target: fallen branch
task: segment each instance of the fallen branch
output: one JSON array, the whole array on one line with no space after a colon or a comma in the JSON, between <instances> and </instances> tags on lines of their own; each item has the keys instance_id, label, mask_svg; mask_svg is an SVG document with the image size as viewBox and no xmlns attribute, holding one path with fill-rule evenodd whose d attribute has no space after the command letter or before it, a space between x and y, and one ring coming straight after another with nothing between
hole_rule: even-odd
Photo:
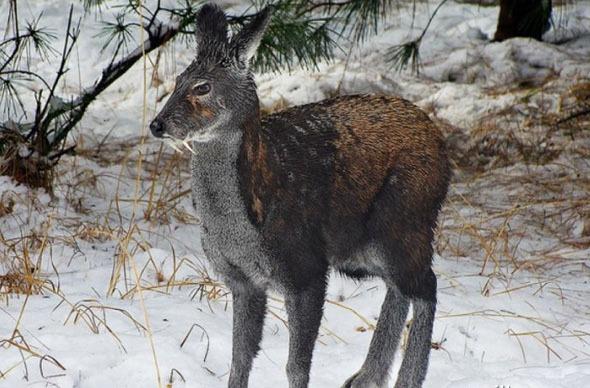
<instances>
[{"instance_id":1,"label":"fallen branch","mask_svg":"<svg viewBox=\"0 0 590 388\"><path fill-rule=\"evenodd\" d=\"M581 116L588 115L590 114L590 108L587 108L587 109L574 113L567 117L561 119L557 121L557 124L561 124L568 121L572 120Z\"/></svg>"}]
</instances>

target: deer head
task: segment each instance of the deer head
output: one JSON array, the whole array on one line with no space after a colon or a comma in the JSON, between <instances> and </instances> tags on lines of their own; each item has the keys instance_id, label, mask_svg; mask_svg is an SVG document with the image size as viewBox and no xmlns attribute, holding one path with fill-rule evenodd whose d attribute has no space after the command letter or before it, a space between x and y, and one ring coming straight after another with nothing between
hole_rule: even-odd
<instances>
[{"instance_id":1,"label":"deer head","mask_svg":"<svg viewBox=\"0 0 590 388\"><path fill-rule=\"evenodd\" d=\"M250 68L250 61L256 52L271 18L271 9L267 7L255 16L250 23L244 26L239 32L228 38L228 25L225 13L216 5L206 4L199 11L196 17L196 30L197 52L195 60L177 77L174 91L163 108L150 125L151 132L156 137L170 139L174 142L185 142L190 141L205 142L240 130L244 122L258 118L259 106L256 88Z\"/></svg>"}]
</instances>

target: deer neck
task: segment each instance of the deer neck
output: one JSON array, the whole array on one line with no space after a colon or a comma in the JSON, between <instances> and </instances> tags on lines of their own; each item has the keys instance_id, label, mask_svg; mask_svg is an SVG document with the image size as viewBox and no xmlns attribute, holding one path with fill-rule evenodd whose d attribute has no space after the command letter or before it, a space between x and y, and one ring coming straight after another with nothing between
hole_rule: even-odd
<instances>
[{"instance_id":1,"label":"deer neck","mask_svg":"<svg viewBox=\"0 0 590 388\"><path fill-rule=\"evenodd\" d=\"M267 286L270 273L271 265L263 247L261 234L249 212L247 193L244 189L242 175L249 175L250 168L243 165L243 143L248 141L243 131L232 131L230 135L213 140L207 143L194 144L195 153L192 158L192 172L193 178L192 187L195 209L201 221L202 243L208 259L213 263L214 269L224 276L231 276L236 267L257 283Z\"/></svg>"},{"instance_id":2,"label":"deer neck","mask_svg":"<svg viewBox=\"0 0 590 388\"><path fill-rule=\"evenodd\" d=\"M205 226L214 218L234 217L233 218L247 217L240 192L237 163L242 141L242 133L238 131L229 131L221 136L206 143L192 143L195 153L192 157L192 174L193 180L192 185L193 197L196 209Z\"/></svg>"},{"instance_id":3,"label":"deer neck","mask_svg":"<svg viewBox=\"0 0 590 388\"><path fill-rule=\"evenodd\" d=\"M256 236L265 217L265 205L273 191L269 189L276 180L268 163L270 153L268 145L264 138L258 109L254 109L247 119L231 125L236 125L235 129L221 131L221 136L206 143L194 144L195 153L192 158L193 192L193 199L196 211L206 229L208 224L214 219L219 224L232 228L240 229L245 233L246 229L254 231L250 237Z\"/></svg>"}]
</instances>

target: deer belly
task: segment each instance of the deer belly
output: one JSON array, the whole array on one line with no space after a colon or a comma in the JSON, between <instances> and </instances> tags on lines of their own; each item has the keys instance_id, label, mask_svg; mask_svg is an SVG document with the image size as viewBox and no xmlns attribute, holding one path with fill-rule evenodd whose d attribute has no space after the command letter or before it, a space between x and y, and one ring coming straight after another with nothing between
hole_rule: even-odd
<instances>
[{"instance_id":1,"label":"deer belly","mask_svg":"<svg viewBox=\"0 0 590 388\"><path fill-rule=\"evenodd\" d=\"M333 256L329 256L329 261L333 268L354 278L362 278L370 276L382 276L386 270L383 263L387 260L382 251L375 243L371 242L358 249L343 260L341 257Z\"/></svg>"}]
</instances>

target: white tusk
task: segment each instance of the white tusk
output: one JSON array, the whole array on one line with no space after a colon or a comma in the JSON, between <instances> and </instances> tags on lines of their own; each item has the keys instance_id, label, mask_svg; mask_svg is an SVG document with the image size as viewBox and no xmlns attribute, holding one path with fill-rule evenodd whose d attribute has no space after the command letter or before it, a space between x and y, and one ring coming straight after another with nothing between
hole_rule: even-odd
<instances>
[{"instance_id":1,"label":"white tusk","mask_svg":"<svg viewBox=\"0 0 590 388\"><path fill-rule=\"evenodd\" d=\"M196 155L196 152L192 149L187 140L183 140L182 142L185 147L193 154Z\"/></svg>"},{"instance_id":2,"label":"white tusk","mask_svg":"<svg viewBox=\"0 0 590 388\"><path fill-rule=\"evenodd\" d=\"M179 153L183 154L182 150L177 147L173 139L167 139L166 143L172 148Z\"/></svg>"}]
</instances>

